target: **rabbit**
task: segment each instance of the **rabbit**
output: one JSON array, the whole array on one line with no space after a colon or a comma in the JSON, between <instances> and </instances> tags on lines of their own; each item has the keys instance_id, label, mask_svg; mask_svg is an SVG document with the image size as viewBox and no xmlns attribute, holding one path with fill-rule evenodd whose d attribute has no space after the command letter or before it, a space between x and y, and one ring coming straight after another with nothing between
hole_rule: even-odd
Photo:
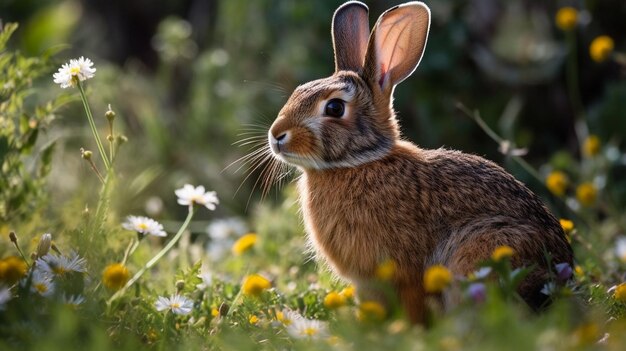
<instances>
[{"instance_id":1,"label":"rabbit","mask_svg":"<svg viewBox=\"0 0 626 351\"><path fill-rule=\"evenodd\" d=\"M573 253L559 222L536 195L498 165L481 157L441 148L434 150L423 149L402 138L396 114L392 106L394 87L414 72L423 56L430 25L430 10L423 2L409 2L390 8L379 17L370 34L367 5L352 0L340 6L333 15L332 25L335 71L332 76L297 86L268 131L268 143L274 157L301 170L297 185L302 214L308 239L318 259L325 263L339 276L354 284L360 298L385 300L376 289L375 271L381 263L392 260L396 268L391 282L398 302L412 322L425 324L426 310L423 277L426 267L437 264L445 265L455 276L466 276L477 269L477 264L489 258L495 248L507 244L516 252L511 259L513 267L531 266L535 267L519 286L518 293L533 308L540 308L548 297L539 292L551 275L555 263L573 263ZM440 298L446 309L458 302L458 298Z\"/></svg>"}]
</instances>

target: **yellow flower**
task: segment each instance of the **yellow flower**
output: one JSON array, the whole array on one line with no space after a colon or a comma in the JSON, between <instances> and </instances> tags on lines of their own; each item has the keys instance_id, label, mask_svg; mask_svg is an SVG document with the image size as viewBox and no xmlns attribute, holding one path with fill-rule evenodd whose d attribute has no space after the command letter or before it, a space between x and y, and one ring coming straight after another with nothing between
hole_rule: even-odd
<instances>
[{"instance_id":1,"label":"yellow flower","mask_svg":"<svg viewBox=\"0 0 626 351\"><path fill-rule=\"evenodd\" d=\"M576 190L576 197L580 203L584 206L590 206L594 204L596 200L597 196L597 190L593 184L589 182L586 182L579 185Z\"/></svg>"},{"instance_id":2,"label":"yellow flower","mask_svg":"<svg viewBox=\"0 0 626 351\"><path fill-rule=\"evenodd\" d=\"M566 174L560 171L553 171L547 176L546 181L546 185L550 192L557 196L563 196L565 193L569 184L569 180Z\"/></svg>"},{"instance_id":3,"label":"yellow flower","mask_svg":"<svg viewBox=\"0 0 626 351\"><path fill-rule=\"evenodd\" d=\"M258 323L259 319L256 315L250 315L248 321L249 319L249 323L254 325L254 324Z\"/></svg>"},{"instance_id":4,"label":"yellow flower","mask_svg":"<svg viewBox=\"0 0 626 351\"><path fill-rule=\"evenodd\" d=\"M384 307L380 303L373 301L363 301L359 306L357 313L357 318L362 321L369 322L381 321L385 319L386 315L386 311Z\"/></svg>"},{"instance_id":5,"label":"yellow flower","mask_svg":"<svg viewBox=\"0 0 626 351\"><path fill-rule=\"evenodd\" d=\"M424 285L426 292L431 293L438 293L448 286L452 280L452 273L445 267L441 265L433 265L435 266L428 267L424 275Z\"/></svg>"},{"instance_id":6,"label":"yellow flower","mask_svg":"<svg viewBox=\"0 0 626 351\"><path fill-rule=\"evenodd\" d=\"M574 271L575 275L579 277L583 277L584 275L584 271L581 266L577 265L576 265L574 269Z\"/></svg>"},{"instance_id":7,"label":"yellow flower","mask_svg":"<svg viewBox=\"0 0 626 351\"><path fill-rule=\"evenodd\" d=\"M505 245L497 247L493 252L491 258L495 261L500 261L506 258L508 258L512 257L515 253L514 249L509 246Z\"/></svg>"},{"instance_id":8,"label":"yellow flower","mask_svg":"<svg viewBox=\"0 0 626 351\"><path fill-rule=\"evenodd\" d=\"M10 256L0 261L0 280L8 284L6 285L11 285L15 283L20 279L25 276L28 268L24 260L14 256Z\"/></svg>"},{"instance_id":9,"label":"yellow flower","mask_svg":"<svg viewBox=\"0 0 626 351\"><path fill-rule=\"evenodd\" d=\"M600 332L597 324L593 323L585 323L577 328L574 332L574 339L578 345L591 344L595 343L600 337Z\"/></svg>"},{"instance_id":10,"label":"yellow flower","mask_svg":"<svg viewBox=\"0 0 626 351\"><path fill-rule=\"evenodd\" d=\"M102 277L102 281L105 287L112 290L119 290L128 282L129 278L129 272L127 268L123 264L119 263L115 263L108 266L104 269Z\"/></svg>"},{"instance_id":11,"label":"yellow flower","mask_svg":"<svg viewBox=\"0 0 626 351\"><path fill-rule=\"evenodd\" d=\"M557 27L564 31L568 31L574 29L577 23L578 19L578 12L575 8L569 7L564 7L559 9L555 16L555 20Z\"/></svg>"},{"instance_id":12,"label":"yellow flower","mask_svg":"<svg viewBox=\"0 0 626 351\"><path fill-rule=\"evenodd\" d=\"M614 42L612 38L606 35L602 35L595 38L592 42L589 48L589 52L592 59L596 62L600 63L606 61L610 56L614 48Z\"/></svg>"},{"instance_id":13,"label":"yellow flower","mask_svg":"<svg viewBox=\"0 0 626 351\"><path fill-rule=\"evenodd\" d=\"M344 306L346 303L346 297L336 292L329 292L324 299L324 304L327 308L331 309L335 309Z\"/></svg>"},{"instance_id":14,"label":"yellow flower","mask_svg":"<svg viewBox=\"0 0 626 351\"><path fill-rule=\"evenodd\" d=\"M258 296L264 291L270 288L271 284L269 280L258 274L254 274L247 277L244 282L242 288L244 294L251 296Z\"/></svg>"},{"instance_id":15,"label":"yellow flower","mask_svg":"<svg viewBox=\"0 0 626 351\"><path fill-rule=\"evenodd\" d=\"M391 280L394 276L396 271L396 265L394 261L390 259L388 259L381 263L376 269L375 274L378 279L385 281Z\"/></svg>"},{"instance_id":16,"label":"yellow flower","mask_svg":"<svg viewBox=\"0 0 626 351\"><path fill-rule=\"evenodd\" d=\"M618 285L617 285L614 291L614 295L613 295L615 299L621 302L626 303L626 283L622 283Z\"/></svg>"},{"instance_id":17,"label":"yellow flower","mask_svg":"<svg viewBox=\"0 0 626 351\"><path fill-rule=\"evenodd\" d=\"M601 144L599 137L595 135L590 135L584 142L582 147L582 151L585 156L590 157L597 155L600 152Z\"/></svg>"},{"instance_id":18,"label":"yellow flower","mask_svg":"<svg viewBox=\"0 0 626 351\"><path fill-rule=\"evenodd\" d=\"M571 233L574 229L574 224L571 220L565 219L560 219L559 221L562 228L565 233L567 234Z\"/></svg>"},{"instance_id":19,"label":"yellow flower","mask_svg":"<svg viewBox=\"0 0 626 351\"><path fill-rule=\"evenodd\" d=\"M220 316L218 315L220 314L219 310L215 307L214 306L211 310L211 316L214 317Z\"/></svg>"},{"instance_id":20,"label":"yellow flower","mask_svg":"<svg viewBox=\"0 0 626 351\"><path fill-rule=\"evenodd\" d=\"M341 290L339 294L343 296L347 299L350 299L354 297L355 293L355 287L352 285L350 285Z\"/></svg>"},{"instance_id":21,"label":"yellow flower","mask_svg":"<svg viewBox=\"0 0 626 351\"><path fill-rule=\"evenodd\" d=\"M233 244L232 249L233 254L238 255L240 255L245 252L252 248L257 241L257 234L251 233L245 235L240 238Z\"/></svg>"}]
</instances>

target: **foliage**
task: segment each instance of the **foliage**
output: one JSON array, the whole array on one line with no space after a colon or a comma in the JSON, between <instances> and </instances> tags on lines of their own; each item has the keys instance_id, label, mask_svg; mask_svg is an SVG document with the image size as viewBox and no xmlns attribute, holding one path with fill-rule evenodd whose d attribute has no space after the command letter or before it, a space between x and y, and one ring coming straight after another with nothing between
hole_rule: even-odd
<instances>
[{"instance_id":1,"label":"foliage","mask_svg":"<svg viewBox=\"0 0 626 351\"><path fill-rule=\"evenodd\" d=\"M626 303L623 292L626 264L626 218L622 215L626 199L624 136L625 59L622 9L607 10L600 1L584 8L557 8L552 4L525 6L520 0L489 8L477 2L440 1L431 3L434 18L427 52L415 76L397 89L395 105L400 112L405 136L428 148L446 145L498 159L542 197L561 222L575 251L576 267L557 265L543 291L555 301L543 311L530 311L514 291L531 267L512 269L513 248L500 247L468 277L453 276L444 266L429 267L428 326L411 326L394 299L388 282L395 272L393 262L379 266L376 283L390 295L390 306L359 300L353 289L316 262L306 243L293 184L276 188L276 195L259 202L254 186L258 170L234 160L264 144L268 125L293 85L332 73L328 25L335 3L246 0L213 1L208 17L164 0L155 5L154 31L134 43L150 53L129 50L127 41L142 35L115 12L133 1L102 5L97 2L70 0L0 5L0 12L23 19L25 29L14 43L34 57L26 57L6 43L18 26L8 23L0 34L0 325L0 349L45 350L329 349L556 350L586 349L617 350L626 343ZM95 56L96 76L64 93L52 85L51 68L58 50L39 50L71 40L75 56ZM219 203L203 189L173 190L199 180L217 191ZM440 306L442 294L459 296L460 306L445 312ZM372 2L371 13L379 13L392 4ZM60 107L79 98L83 101L66 105L63 119L56 119ZM131 214L138 214L130 226L121 224ZM250 150L231 145L238 139ZM83 107L90 122L79 118ZM109 19L120 31L110 31Z\"/></svg>"},{"instance_id":2,"label":"foliage","mask_svg":"<svg viewBox=\"0 0 626 351\"><path fill-rule=\"evenodd\" d=\"M0 167L0 222L8 222L12 220L28 218L32 213L41 208L42 202L46 195L45 187L46 178L50 171L54 141L41 145L37 145L39 134L44 133L55 118L56 111L70 99L66 96L60 96L47 101L38 101L32 86L34 80L50 72L53 49L38 57L26 57L16 52L7 51L6 46L9 39L18 26L13 23L7 23L0 33ZM33 105L33 100L38 102Z\"/></svg>"}]
</instances>

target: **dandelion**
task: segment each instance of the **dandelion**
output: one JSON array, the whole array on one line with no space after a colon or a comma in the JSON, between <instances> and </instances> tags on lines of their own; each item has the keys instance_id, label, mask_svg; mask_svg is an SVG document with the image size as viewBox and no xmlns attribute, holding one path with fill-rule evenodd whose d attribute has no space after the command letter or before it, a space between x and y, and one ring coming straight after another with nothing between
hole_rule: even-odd
<instances>
[{"instance_id":1,"label":"dandelion","mask_svg":"<svg viewBox=\"0 0 626 351\"><path fill-rule=\"evenodd\" d=\"M8 287L0 286L0 311L4 310L5 308L6 303L11 300L12 296L10 289Z\"/></svg>"},{"instance_id":2,"label":"dandelion","mask_svg":"<svg viewBox=\"0 0 626 351\"><path fill-rule=\"evenodd\" d=\"M28 268L24 260L14 256L10 256L0 261L0 281L7 283L7 285L11 285L18 281L25 276Z\"/></svg>"},{"instance_id":3,"label":"dandelion","mask_svg":"<svg viewBox=\"0 0 626 351\"><path fill-rule=\"evenodd\" d=\"M204 186L195 187L189 184L185 184L182 188L175 190L175 194L176 194L178 198L177 202L181 205L191 206L196 205L206 206L205 207L210 210L215 210L217 204L219 204L219 201L215 192L213 191L205 192Z\"/></svg>"},{"instance_id":4,"label":"dandelion","mask_svg":"<svg viewBox=\"0 0 626 351\"><path fill-rule=\"evenodd\" d=\"M86 272L86 260L82 258L75 252L71 252L69 256L48 254L36 260L36 268L42 271L52 275L61 277L66 275L68 273L75 272L82 273Z\"/></svg>"},{"instance_id":5,"label":"dandelion","mask_svg":"<svg viewBox=\"0 0 626 351\"><path fill-rule=\"evenodd\" d=\"M581 204L588 207L593 205L595 203L597 196L597 189L591 182L586 182L579 185L576 190L576 197Z\"/></svg>"},{"instance_id":6,"label":"dandelion","mask_svg":"<svg viewBox=\"0 0 626 351\"><path fill-rule=\"evenodd\" d=\"M562 228L565 233L566 234L567 234L571 233L574 229L575 228L574 223L570 220L564 219L560 219L559 221Z\"/></svg>"},{"instance_id":7,"label":"dandelion","mask_svg":"<svg viewBox=\"0 0 626 351\"><path fill-rule=\"evenodd\" d=\"M626 263L626 237L623 237L623 236L618 238L616 242L615 253L618 259L624 263Z\"/></svg>"},{"instance_id":8,"label":"dandelion","mask_svg":"<svg viewBox=\"0 0 626 351\"><path fill-rule=\"evenodd\" d=\"M606 35L602 35L595 38L590 45L589 50L590 55L592 59L596 62L600 63L606 61L610 56L614 49L614 42L612 38ZM599 141L598 144L599 147Z\"/></svg>"},{"instance_id":9,"label":"dandelion","mask_svg":"<svg viewBox=\"0 0 626 351\"><path fill-rule=\"evenodd\" d=\"M183 296L176 294L170 296L170 298L159 296L155 302L155 306L156 310L160 312L170 310L175 314L182 315L186 315L192 312L193 306L193 301Z\"/></svg>"},{"instance_id":10,"label":"dandelion","mask_svg":"<svg viewBox=\"0 0 626 351\"><path fill-rule=\"evenodd\" d=\"M250 315L248 319L249 323L253 325L257 324L259 322L259 318L255 315Z\"/></svg>"},{"instance_id":11,"label":"dandelion","mask_svg":"<svg viewBox=\"0 0 626 351\"><path fill-rule=\"evenodd\" d=\"M601 143L599 137L595 135L591 135L585 139L583 143L582 150L583 154L588 157L592 157L596 155L600 152L601 147Z\"/></svg>"},{"instance_id":12,"label":"dandelion","mask_svg":"<svg viewBox=\"0 0 626 351\"><path fill-rule=\"evenodd\" d=\"M81 57L78 59L71 59L69 63L63 64L61 68L59 68L58 72L53 74L54 83L60 84L61 88L66 88L76 86L79 81L84 81L94 77L96 70L93 66L93 62L87 58Z\"/></svg>"},{"instance_id":13,"label":"dandelion","mask_svg":"<svg viewBox=\"0 0 626 351\"><path fill-rule=\"evenodd\" d=\"M396 264L393 260L389 259L381 263L376 269L375 274L378 279L385 281L391 280L395 274L396 270Z\"/></svg>"},{"instance_id":14,"label":"dandelion","mask_svg":"<svg viewBox=\"0 0 626 351\"><path fill-rule=\"evenodd\" d=\"M344 306L346 303L346 298L342 295L336 292L329 292L325 297L323 302L326 307L330 309L335 309Z\"/></svg>"},{"instance_id":15,"label":"dandelion","mask_svg":"<svg viewBox=\"0 0 626 351\"><path fill-rule=\"evenodd\" d=\"M491 257L494 261L498 262L504 259L512 257L515 253L514 249L509 246L505 245L504 245L497 247L493 252L491 256Z\"/></svg>"},{"instance_id":16,"label":"dandelion","mask_svg":"<svg viewBox=\"0 0 626 351\"><path fill-rule=\"evenodd\" d=\"M116 291L120 289L128 282L129 278L129 272L127 268L123 264L119 263L115 263L107 266L104 270L102 276L102 281L105 287L112 290Z\"/></svg>"},{"instance_id":17,"label":"dandelion","mask_svg":"<svg viewBox=\"0 0 626 351\"><path fill-rule=\"evenodd\" d=\"M301 319L295 320L287 327L287 331L292 337L300 339L320 339L328 337L329 335L326 324L318 320L314 320L302 318Z\"/></svg>"},{"instance_id":18,"label":"dandelion","mask_svg":"<svg viewBox=\"0 0 626 351\"><path fill-rule=\"evenodd\" d=\"M438 293L448 286L452 280L452 273L445 267L441 265L434 265L426 269L424 276L424 285L426 292L431 293Z\"/></svg>"},{"instance_id":19,"label":"dandelion","mask_svg":"<svg viewBox=\"0 0 626 351\"><path fill-rule=\"evenodd\" d=\"M612 288L613 290L613 296L616 300L621 302L626 303L626 283L622 283Z\"/></svg>"},{"instance_id":20,"label":"dandelion","mask_svg":"<svg viewBox=\"0 0 626 351\"><path fill-rule=\"evenodd\" d=\"M468 288L467 292L469 296L474 302L481 303L485 301L486 297L486 287L484 283L472 283Z\"/></svg>"},{"instance_id":21,"label":"dandelion","mask_svg":"<svg viewBox=\"0 0 626 351\"><path fill-rule=\"evenodd\" d=\"M555 17L555 21L558 28L564 31L569 31L575 28L578 20L578 12L575 8L569 7L563 7L558 10Z\"/></svg>"},{"instance_id":22,"label":"dandelion","mask_svg":"<svg viewBox=\"0 0 626 351\"><path fill-rule=\"evenodd\" d=\"M242 288L243 294L251 296L258 296L264 291L270 288L271 284L269 280L258 274L254 274L247 277L244 282Z\"/></svg>"},{"instance_id":23,"label":"dandelion","mask_svg":"<svg viewBox=\"0 0 626 351\"><path fill-rule=\"evenodd\" d=\"M243 236L236 241L233 245L231 250L234 255L240 255L249 250L254 246L258 238L257 234L250 233Z\"/></svg>"},{"instance_id":24,"label":"dandelion","mask_svg":"<svg viewBox=\"0 0 626 351\"><path fill-rule=\"evenodd\" d=\"M43 272L38 270L34 270L31 277L31 284L30 288L32 292L37 293L44 297L48 297L55 293L55 286L53 282L51 277Z\"/></svg>"},{"instance_id":25,"label":"dandelion","mask_svg":"<svg viewBox=\"0 0 626 351\"><path fill-rule=\"evenodd\" d=\"M357 313L357 318L362 321L369 322L375 322L384 320L386 316L386 310L383 305L375 301L363 301L359 306Z\"/></svg>"},{"instance_id":26,"label":"dandelion","mask_svg":"<svg viewBox=\"0 0 626 351\"><path fill-rule=\"evenodd\" d=\"M343 296L347 299L351 299L354 297L355 293L355 288L353 285L349 285L341 290L339 294Z\"/></svg>"},{"instance_id":27,"label":"dandelion","mask_svg":"<svg viewBox=\"0 0 626 351\"><path fill-rule=\"evenodd\" d=\"M220 315L220 314L219 310L215 307L214 306L211 310L211 316L215 318L216 317Z\"/></svg>"},{"instance_id":28,"label":"dandelion","mask_svg":"<svg viewBox=\"0 0 626 351\"><path fill-rule=\"evenodd\" d=\"M566 281L572 277L573 273L572 267L567 263L565 261L564 263L560 263L555 265L556 276L557 280L562 281Z\"/></svg>"},{"instance_id":29,"label":"dandelion","mask_svg":"<svg viewBox=\"0 0 626 351\"><path fill-rule=\"evenodd\" d=\"M134 231L143 235L150 235L154 236L163 237L167 236L167 233L163 230L163 226L158 222L150 218L141 216L131 216L133 215L127 217L127 220L122 225L123 228L127 230Z\"/></svg>"},{"instance_id":30,"label":"dandelion","mask_svg":"<svg viewBox=\"0 0 626 351\"><path fill-rule=\"evenodd\" d=\"M547 176L546 181L546 185L549 191L555 195L560 197L564 195L566 191L569 184L569 180L566 174L560 171L553 171Z\"/></svg>"}]
</instances>

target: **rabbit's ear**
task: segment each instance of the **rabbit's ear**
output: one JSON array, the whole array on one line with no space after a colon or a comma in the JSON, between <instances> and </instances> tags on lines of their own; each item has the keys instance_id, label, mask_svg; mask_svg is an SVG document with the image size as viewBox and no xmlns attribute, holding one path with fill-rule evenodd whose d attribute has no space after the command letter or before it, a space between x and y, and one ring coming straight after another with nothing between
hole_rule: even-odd
<instances>
[{"instance_id":1,"label":"rabbit's ear","mask_svg":"<svg viewBox=\"0 0 626 351\"><path fill-rule=\"evenodd\" d=\"M423 3L415 1L406 3L389 9L380 16L373 29L369 41L364 66L363 77L373 85L378 85L386 95L390 95L396 85L413 73L422 58L426 43L430 24L430 9Z\"/></svg>"},{"instance_id":2,"label":"rabbit's ear","mask_svg":"<svg viewBox=\"0 0 626 351\"><path fill-rule=\"evenodd\" d=\"M356 72L361 72L368 44L369 30L368 7L363 3L356 1L349 1L338 8L334 14L332 24L332 34L335 62L335 71L348 70Z\"/></svg>"}]
</instances>

